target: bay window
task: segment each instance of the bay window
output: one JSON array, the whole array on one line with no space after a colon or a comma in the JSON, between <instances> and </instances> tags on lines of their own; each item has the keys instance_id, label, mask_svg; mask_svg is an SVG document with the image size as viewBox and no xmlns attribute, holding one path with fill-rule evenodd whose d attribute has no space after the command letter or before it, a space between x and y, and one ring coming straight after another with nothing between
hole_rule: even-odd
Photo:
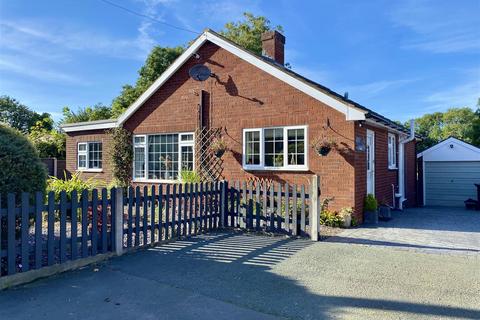
<instances>
[{"instance_id":1,"label":"bay window","mask_svg":"<svg viewBox=\"0 0 480 320\"><path fill-rule=\"evenodd\" d=\"M244 129L243 158L243 167L248 170L307 170L307 150L306 146L307 126L293 126L291 127L257 128L253 129Z\"/></svg>"},{"instance_id":2,"label":"bay window","mask_svg":"<svg viewBox=\"0 0 480 320\"><path fill-rule=\"evenodd\" d=\"M77 146L77 166L78 170L89 171L87 170L97 171L101 171L102 167L102 142L80 142Z\"/></svg>"},{"instance_id":3,"label":"bay window","mask_svg":"<svg viewBox=\"0 0 480 320\"><path fill-rule=\"evenodd\" d=\"M396 155L396 138L394 134L389 133L388 136L388 168L391 169L395 169L397 168Z\"/></svg>"},{"instance_id":4,"label":"bay window","mask_svg":"<svg viewBox=\"0 0 480 320\"><path fill-rule=\"evenodd\" d=\"M134 136L134 147L133 178L136 180L179 180L181 170L192 171L194 168L194 137L193 133L175 133L173 134L162 134L140 135Z\"/></svg>"}]
</instances>

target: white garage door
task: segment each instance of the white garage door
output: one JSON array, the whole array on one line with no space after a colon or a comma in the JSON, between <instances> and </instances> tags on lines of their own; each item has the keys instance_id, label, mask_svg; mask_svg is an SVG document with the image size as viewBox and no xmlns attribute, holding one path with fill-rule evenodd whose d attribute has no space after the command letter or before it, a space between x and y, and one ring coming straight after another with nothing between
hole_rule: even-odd
<instances>
[{"instance_id":1,"label":"white garage door","mask_svg":"<svg viewBox=\"0 0 480 320\"><path fill-rule=\"evenodd\" d=\"M426 205L431 206L464 206L464 201L469 198L476 199L477 195L474 183L480 184L480 161L463 161L441 162L427 162L425 164L424 180L425 178L425 191Z\"/></svg>"}]
</instances>

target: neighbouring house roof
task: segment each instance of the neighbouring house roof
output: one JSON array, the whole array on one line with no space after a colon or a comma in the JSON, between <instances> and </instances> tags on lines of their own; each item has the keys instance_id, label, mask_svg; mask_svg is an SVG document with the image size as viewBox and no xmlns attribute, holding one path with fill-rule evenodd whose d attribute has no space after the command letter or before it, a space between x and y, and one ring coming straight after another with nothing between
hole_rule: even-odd
<instances>
[{"instance_id":1,"label":"neighbouring house roof","mask_svg":"<svg viewBox=\"0 0 480 320\"><path fill-rule=\"evenodd\" d=\"M66 132L83 131L87 130L91 130L108 129L117 127L117 119L108 119L106 120L101 120L85 122L71 123L61 125L61 128Z\"/></svg>"},{"instance_id":2,"label":"neighbouring house roof","mask_svg":"<svg viewBox=\"0 0 480 320\"><path fill-rule=\"evenodd\" d=\"M311 80L306 78L266 57L260 56L240 46L211 30L207 29L191 44L183 54L179 56L155 82L116 120L108 120L103 123L97 121L84 123L71 124L62 126L63 130L67 132L100 129L110 128L116 126L120 126L128 119L195 53L205 42L209 41L257 67L267 73L305 93L344 114L347 120L369 120L398 131L408 133L408 129L360 104L341 95Z\"/></svg>"},{"instance_id":3,"label":"neighbouring house roof","mask_svg":"<svg viewBox=\"0 0 480 320\"><path fill-rule=\"evenodd\" d=\"M429 161L480 161L480 148L454 137L450 137L446 139L417 154L417 158L423 157Z\"/></svg>"}]
</instances>

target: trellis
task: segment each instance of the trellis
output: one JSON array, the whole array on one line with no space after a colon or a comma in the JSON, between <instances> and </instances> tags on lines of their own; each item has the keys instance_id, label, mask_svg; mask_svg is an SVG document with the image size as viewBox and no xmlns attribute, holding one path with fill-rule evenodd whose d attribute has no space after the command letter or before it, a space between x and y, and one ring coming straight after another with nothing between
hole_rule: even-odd
<instances>
[{"instance_id":1,"label":"trellis","mask_svg":"<svg viewBox=\"0 0 480 320\"><path fill-rule=\"evenodd\" d=\"M222 128L208 128L205 127L199 128L195 131L195 167L197 172L203 181L217 181L222 179L223 164L223 160L215 155L210 146L213 141L221 137Z\"/></svg>"}]
</instances>

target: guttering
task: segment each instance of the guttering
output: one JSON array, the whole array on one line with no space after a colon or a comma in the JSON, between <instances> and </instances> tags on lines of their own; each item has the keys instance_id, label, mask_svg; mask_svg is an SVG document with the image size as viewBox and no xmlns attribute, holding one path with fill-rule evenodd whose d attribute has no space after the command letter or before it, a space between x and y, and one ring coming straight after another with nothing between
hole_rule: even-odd
<instances>
[{"instance_id":1,"label":"guttering","mask_svg":"<svg viewBox=\"0 0 480 320\"><path fill-rule=\"evenodd\" d=\"M368 124L372 126L381 128L386 129L391 132L394 132L400 135L404 135L406 134L405 132L391 126L385 124L382 122L374 120L376 119L370 118L368 118L364 121Z\"/></svg>"},{"instance_id":2,"label":"guttering","mask_svg":"<svg viewBox=\"0 0 480 320\"><path fill-rule=\"evenodd\" d=\"M405 155L405 144L410 142L415 139L415 127L414 129L415 123L413 119L410 122L410 134L406 138L399 140L399 168L398 173L399 189L399 193L396 195L400 198L398 206L400 210L403 210L403 203L406 199L405 194Z\"/></svg>"},{"instance_id":3,"label":"guttering","mask_svg":"<svg viewBox=\"0 0 480 320\"><path fill-rule=\"evenodd\" d=\"M98 130L109 129L114 128L118 126L117 121L116 119L110 119L108 120L103 120L84 122L65 124L61 125L60 128L65 132L87 131L88 130Z\"/></svg>"}]
</instances>

